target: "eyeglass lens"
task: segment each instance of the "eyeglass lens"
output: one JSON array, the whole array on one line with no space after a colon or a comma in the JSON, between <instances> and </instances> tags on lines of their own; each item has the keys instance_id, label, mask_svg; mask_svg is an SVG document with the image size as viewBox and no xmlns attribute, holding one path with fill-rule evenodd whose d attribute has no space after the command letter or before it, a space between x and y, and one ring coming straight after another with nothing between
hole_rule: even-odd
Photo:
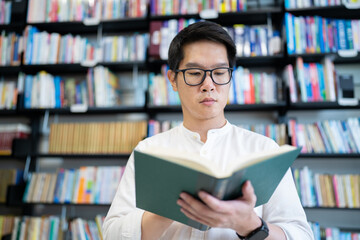
<instances>
[{"instance_id":1,"label":"eyeglass lens","mask_svg":"<svg viewBox=\"0 0 360 240\"><path fill-rule=\"evenodd\" d=\"M193 68L195 69L188 69L184 71L184 76L186 83L192 85L196 85L200 84L204 80L206 76L205 75L208 70L199 69ZM231 77L231 71L227 68L215 68L217 69L210 70L210 75L215 83L218 84L225 84L229 82Z\"/></svg>"}]
</instances>

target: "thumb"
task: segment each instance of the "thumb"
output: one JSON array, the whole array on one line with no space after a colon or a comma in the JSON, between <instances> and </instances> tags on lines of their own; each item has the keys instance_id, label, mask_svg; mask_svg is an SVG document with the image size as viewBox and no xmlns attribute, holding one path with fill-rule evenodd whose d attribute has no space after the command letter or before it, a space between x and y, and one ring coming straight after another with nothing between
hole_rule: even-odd
<instances>
[{"instance_id":1,"label":"thumb","mask_svg":"<svg viewBox=\"0 0 360 240\"><path fill-rule=\"evenodd\" d=\"M256 197L254 189L250 181L248 180L243 184L242 189L243 196L240 198L244 201L246 201L253 204L255 206L257 198Z\"/></svg>"}]
</instances>

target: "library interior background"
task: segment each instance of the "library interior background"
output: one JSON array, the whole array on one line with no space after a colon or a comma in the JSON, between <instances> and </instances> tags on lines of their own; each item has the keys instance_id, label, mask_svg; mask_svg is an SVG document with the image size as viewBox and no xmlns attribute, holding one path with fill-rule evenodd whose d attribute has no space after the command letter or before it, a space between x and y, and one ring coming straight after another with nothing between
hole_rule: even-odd
<instances>
[{"instance_id":1,"label":"library interior background","mask_svg":"<svg viewBox=\"0 0 360 240\"><path fill-rule=\"evenodd\" d=\"M185 27L197 21L206 20L218 23L226 29L235 42L237 53L225 115L231 123L274 139L280 145L287 144L303 148L291 168L300 199L316 239L360 239L360 0L354 0L136 0L0 0L0 239L102 239L101 226L114 196L128 158L139 141L179 125L182 121L179 97L172 89L167 78L167 51L172 38ZM83 238L78 238L74 229L83 232Z\"/></svg>"}]
</instances>

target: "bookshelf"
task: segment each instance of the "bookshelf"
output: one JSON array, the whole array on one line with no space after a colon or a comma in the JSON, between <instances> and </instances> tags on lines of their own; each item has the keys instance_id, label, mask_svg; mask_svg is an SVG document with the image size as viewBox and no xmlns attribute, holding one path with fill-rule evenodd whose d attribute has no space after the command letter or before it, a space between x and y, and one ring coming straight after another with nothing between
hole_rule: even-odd
<instances>
[{"instance_id":1,"label":"bookshelf","mask_svg":"<svg viewBox=\"0 0 360 240\"><path fill-rule=\"evenodd\" d=\"M39 151L42 143L48 136L48 124L60 119L66 122L77 121L81 122L85 119L95 119L99 121L104 117L107 121L114 117L122 120L127 119L127 115L139 115L142 120L156 119L179 118L181 111L180 106L155 106L148 104L149 92L144 92L147 100L143 106L125 106L119 105L108 107L89 107L77 109L69 106L61 108L25 108L21 103L16 109L6 110L0 110L0 122L6 118L13 118L24 117L28 119L33 131L31 138L31 151L21 157L9 156L0 156L0 160L5 162L14 159L26 162L29 158L28 172L35 172L42 168L43 159L51 163L61 162L67 164L87 164L98 163L106 159L114 165L124 165L130 154L55 154ZM27 25L35 26L41 31L64 34L71 33L92 38L94 42L103 37L136 32L149 33L150 24L154 21L166 21L172 19L200 19L202 14L169 15L163 16L150 14L150 9L145 17L127 17L119 19L104 19L92 22L82 21L49 22L37 23L26 23L27 1L15 1L16 4L21 3L21 8L13 7L13 22L8 25L0 25L0 30L11 31L21 33ZM359 9L351 10L343 6L311 7L301 9L295 8L286 9L276 0L274 6L256 6L256 1L248 0L249 7L246 11L238 12L220 13L216 19L208 19L226 26L232 26L239 23L247 25L273 24L275 30L282 30L281 24L285 13L290 13L295 16L318 15L324 17L331 17L353 19L359 17ZM275 103L263 104L230 104L225 109L227 115L231 115L230 119L239 119L242 113L252 115L244 121L257 117L257 113L266 113L273 123L287 123L288 118L301 116L305 112L307 118L313 118L311 113L324 112L330 111L329 118L334 111L338 114L349 111L358 115L360 108L360 103L354 106L343 106L335 102L304 102L293 103L289 101L288 89L284 88L283 98ZM45 71L53 75L64 75L85 77L90 68L100 65L109 68L113 73L130 72L136 75L139 71L160 73L161 66L167 61L147 54L144 61L108 62L99 61L92 65L88 65L83 62L70 64L22 64L18 66L0 66L0 75L17 77L19 70L26 74L35 74L41 71ZM358 66L360 62L360 54L354 57L342 57L337 52L331 53L305 53L287 54L285 45L282 52L271 56L237 57L236 64L248 68L270 69L279 74L287 64L293 64L297 57L302 57L305 62L319 62L326 56L331 56L335 64L342 65L353 65ZM359 209L317 208L306 208L311 220L323 222L332 226L348 227L360 231L359 226L353 225L351 221L359 222ZM342 160L346 161L347 169L354 167L358 169L360 157L359 153L342 154L332 153L305 153L300 155L299 166L310 164L315 161L315 169L327 165L340 165ZM36 210L40 207L46 214L47 208L55 207L58 214L58 208L79 208L89 210L95 207L106 207L110 205L78 204L57 204L27 203L22 207L32 214L36 214ZM345 219L349 216L349 220L342 223L328 221L329 216L335 216ZM24 94L19 94L18 103L24 102ZM317 212L323 217L317 219ZM101 213L105 214L106 210L100 209ZM81 215L81 209L78 213L75 209L76 214Z\"/></svg>"}]
</instances>

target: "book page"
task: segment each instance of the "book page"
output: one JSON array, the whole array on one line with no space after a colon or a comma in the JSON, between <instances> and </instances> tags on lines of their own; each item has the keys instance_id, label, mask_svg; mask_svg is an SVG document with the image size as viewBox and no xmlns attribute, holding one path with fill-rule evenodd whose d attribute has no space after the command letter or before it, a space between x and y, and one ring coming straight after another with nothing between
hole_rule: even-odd
<instances>
[{"instance_id":1,"label":"book page","mask_svg":"<svg viewBox=\"0 0 360 240\"><path fill-rule=\"evenodd\" d=\"M188 153L176 149L156 147L153 147L140 151L160 158L164 160L178 164L201 172L218 178L224 178L229 177L235 172L241 169L265 160L277 155L296 149L297 148L289 145L283 145L281 147L244 156L241 156L242 160L241 162L234 160L235 164L231 165L226 169L222 170L215 164L209 160L195 153Z\"/></svg>"},{"instance_id":2,"label":"book page","mask_svg":"<svg viewBox=\"0 0 360 240\"><path fill-rule=\"evenodd\" d=\"M239 169L245 168L251 165L253 165L259 162L265 161L265 160L275 156L283 154L283 153L291 151L296 149L296 147L288 145L283 145L278 148L259 152L252 154L247 155L245 156L241 156L242 160L239 165L239 162L235 163L232 167L229 167L234 171L241 170Z\"/></svg>"},{"instance_id":3,"label":"book page","mask_svg":"<svg viewBox=\"0 0 360 240\"><path fill-rule=\"evenodd\" d=\"M198 154L181 151L176 149L156 147L152 147L147 149L141 150L141 152L155 156L167 161L171 162L190 168L215 177L220 178L226 175L223 171L219 171L218 167L212 162L210 160L203 157Z\"/></svg>"}]
</instances>

